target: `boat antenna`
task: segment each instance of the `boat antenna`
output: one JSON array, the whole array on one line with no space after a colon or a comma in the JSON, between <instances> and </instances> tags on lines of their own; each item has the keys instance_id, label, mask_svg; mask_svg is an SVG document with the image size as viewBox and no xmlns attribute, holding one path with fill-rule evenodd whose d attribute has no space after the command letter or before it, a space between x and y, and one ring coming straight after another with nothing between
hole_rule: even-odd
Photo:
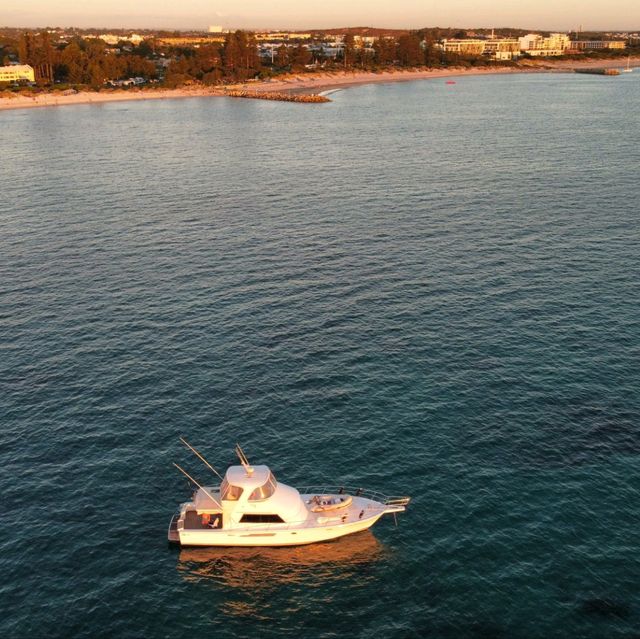
<instances>
[{"instance_id":1,"label":"boat antenna","mask_svg":"<svg viewBox=\"0 0 640 639\"><path fill-rule=\"evenodd\" d=\"M184 438L180 436L179 438L182 443L186 446L216 475L223 481L224 481L223 477L219 474L199 452L187 442Z\"/></svg>"},{"instance_id":2,"label":"boat antenna","mask_svg":"<svg viewBox=\"0 0 640 639\"><path fill-rule=\"evenodd\" d=\"M238 457L241 464L244 468L248 476L251 476L255 470L251 466L243 450L238 443L236 444L235 451Z\"/></svg>"},{"instance_id":3,"label":"boat antenna","mask_svg":"<svg viewBox=\"0 0 640 639\"><path fill-rule=\"evenodd\" d=\"M214 497L210 494L208 490L201 485L182 468L174 462L173 465L182 473L193 483L205 493L214 503L218 508L223 508Z\"/></svg>"}]
</instances>

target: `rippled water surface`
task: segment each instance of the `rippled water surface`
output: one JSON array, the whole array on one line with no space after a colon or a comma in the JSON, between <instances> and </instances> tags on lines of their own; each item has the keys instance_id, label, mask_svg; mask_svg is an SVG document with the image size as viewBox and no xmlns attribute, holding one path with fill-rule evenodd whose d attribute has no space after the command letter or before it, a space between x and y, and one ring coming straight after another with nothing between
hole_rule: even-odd
<instances>
[{"instance_id":1,"label":"rippled water surface","mask_svg":"<svg viewBox=\"0 0 640 639\"><path fill-rule=\"evenodd\" d=\"M624 76L518 75L357 87L333 94L329 105L190 99L12 111L0 113L0 493L0 634L4 637L259 637L464 638L631 637L640 632L640 479L640 236L638 223L640 136L636 111L640 93L640 73ZM188 495L186 483L170 464L176 460L208 480L207 471L180 446L177 435L185 435L221 469L233 461L232 446L239 440L254 463L269 463L280 480L299 486L328 480L414 496L407 515L378 523L371 533L305 549L227 550L167 548L166 527L176 504Z\"/></svg>"}]
</instances>

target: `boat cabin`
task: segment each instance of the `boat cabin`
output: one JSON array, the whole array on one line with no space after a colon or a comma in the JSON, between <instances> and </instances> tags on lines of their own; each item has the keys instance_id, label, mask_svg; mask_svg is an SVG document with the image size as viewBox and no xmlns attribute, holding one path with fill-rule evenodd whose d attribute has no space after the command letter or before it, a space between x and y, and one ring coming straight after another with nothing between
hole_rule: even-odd
<instances>
[{"instance_id":1,"label":"boat cabin","mask_svg":"<svg viewBox=\"0 0 640 639\"><path fill-rule=\"evenodd\" d=\"M251 524L303 524L309 516L309 512L297 489L278 482L268 467L263 465L255 466L229 466L220 487L202 487L197 490L191 503L185 511L185 529L218 529L243 528Z\"/></svg>"}]
</instances>

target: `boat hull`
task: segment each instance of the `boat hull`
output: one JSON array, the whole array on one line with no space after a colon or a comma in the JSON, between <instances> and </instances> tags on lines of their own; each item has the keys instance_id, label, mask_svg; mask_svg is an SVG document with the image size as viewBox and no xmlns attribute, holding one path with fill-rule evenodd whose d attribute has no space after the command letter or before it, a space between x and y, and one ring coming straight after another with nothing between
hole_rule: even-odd
<instances>
[{"instance_id":1,"label":"boat hull","mask_svg":"<svg viewBox=\"0 0 640 639\"><path fill-rule=\"evenodd\" d=\"M182 546L205 546L212 547L216 546L237 547L257 546L261 547L272 546L276 547L306 545L336 539L340 537L364 531L377 522L384 512L380 512L373 515L354 522L342 523L338 522L320 526L293 528L285 526L281 527L274 525L249 530L245 529L215 530L178 530L178 543Z\"/></svg>"}]
</instances>

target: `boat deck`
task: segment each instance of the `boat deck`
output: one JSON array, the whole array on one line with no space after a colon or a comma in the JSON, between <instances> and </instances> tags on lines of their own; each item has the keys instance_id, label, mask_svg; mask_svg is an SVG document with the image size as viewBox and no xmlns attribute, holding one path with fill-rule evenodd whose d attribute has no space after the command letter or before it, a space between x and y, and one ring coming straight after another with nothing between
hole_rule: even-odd
<instances>
[{"instance_id":1,"label":"boat deck","mask_svg":"<svg viewBox=\"0 0 640 639\"><path fill-rule=\"evenodd\" d=\"M205 531L213 535L241 534L245 532L250 536L273 536L279 532L329 528L349 528L362 522L376 520L386 512L403 512L410 498L402 498L372 499L373 495L361 495L362 490L346 492L306 492L299 495L308 511L305 518L296 522L268 523L254 523L244 526L235 525L230 528L223 526L213 526L209 523L204 523L201 515L194 509L186 510L182 530L192 532ZM350 498L346 504L318 511L318 495L326 497ZM179 542L180 536L177 525L179 516L174 514L169 527L169 540Z\"/></svg>"},{"instance_id":2,"label":"boat deck","mask_svg":"<svg viewBox=\"0 0 640 639\"><path fill-rule=\"evenodd\" d=\"M337 523L346 523L356 521L376 515L385 508L382 505L367 499L359 497L353 497L351 502L345 507L338 507L320 511L313 511L316 505L312 500L315 494L302 494L301 496L309 513L307 518L302 527L315 527L325 525L334 525Z\"/></svg>"}]
</instances>

